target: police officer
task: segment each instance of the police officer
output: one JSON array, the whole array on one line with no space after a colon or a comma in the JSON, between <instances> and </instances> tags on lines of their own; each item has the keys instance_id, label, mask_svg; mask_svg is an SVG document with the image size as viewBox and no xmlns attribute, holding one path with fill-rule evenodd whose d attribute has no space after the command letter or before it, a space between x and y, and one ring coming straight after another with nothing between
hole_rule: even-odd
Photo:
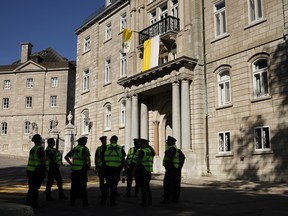
<instances>
[{"instance_id":1,"label":"police officer","mask_svg":"<svg viewBox=\"0 0 288 216\"><path fill-rule=\"evenodd\" d=\"M105 169L106 167L104 159L104 151L106 150L107 140L107 136L103 136L99 138L101 142L101 146L97 147L95 154L95 173L98 174L99 178L99 186L101 194L101 197L103 197L105 192ZM102 201L102 198L101 199Z\"/></svg>"},{"instance_id":2,"label":"police officer","mask_svg":"<svg viewBox=\"0 0 288 216\"><path fill-rule=\"evenodd\" d=\"M117 144L118 140L118 136L114 135L110 138L110 144L108 144L104 153L104 159L106 166L105 179L107 184L105 190L104 196L102 196L101 204L106 204L106 201L108 196L109 190L110 192L110 204L111 206L115 206L116 204L117 186L120 179L120 172L124 166L126 170L126 163L125 158L126 154L122 146L121 146Z\"/></svg>"},{"instance_id":3,"label":"police officer","mask_svg":"<svg viewBox=\"0 0 288 216\"><path fill-rule=\"evenodd\" d=\"M48 163L48 171L46 187L46 200L48 201L52 201L54 200L51 195L51 189L54 182L54 180L56 180L58 189L58 193L59 199L67 199L67 198L64 194L63 186L63 182L60 170L59 168L62 164L62 157L60 152L58 149L54 148L55 144L55 142L54 138L49 138L47 141L48 145L45 151L46 155L46 159Z\"/></svg>"},{"instance_id":4,"label":"police officer","mask_svg":"<svg viewBox=\"0 0 288 216\"><path fill-rule=\"evenodd\" d=\"M133 172L136 162L136 153L140 146L140 139L136 138L134 140L133 138L134 146L135 147L130 148L127 154L126 162L127 164L127 183L126 194L123 196L126 197L130 197L131 195L131 188L133 180ZM134 196L137 197L139 192L139 188L138 184L135 184L135 187Z\"/></svg>"},{"instance_id":5,"label":"police officer","mask_svg":"<svg viewBox=\"0 0 288 216\"><path fill-rule=\"evenodd\" d=\"M29 155L27 170L28 184L28 191L26 199L26 204L30 206L35 209L36 208L38 208L38 200L39 190L43 181L45 177L46 170L45 165L45 153L44 148L42 145L42 138L39 134L35 134L32 138L32 140L35 144L33 148L30 150Z\"/></svg>"},{"instance_id":6,"label":"police officer","mask_svg":"<svg viewBox=\"0 0 288 216\"><path fill-rule=\"evenodd\" d=\"M81 196L83 206L89 206L88 202L87 189L87 180L88 182L87 170L89 170L91 165L89 149L85 146L87 142L87 137L84 136L77 139L78 145L71 150L71 151L67 153L65 157L64 157L68 164L69 164L73 167L71 167L72 172L70 177L71 181L70 199L70 203L72 207L73 205L74 207L76 198L79 192ZM71 161L70 159L72 159L72 163Z\"/></svg>"},{"instance_id":7,"label":"police officer","mask_svg":"<svg viewBox=\"0 0 288 216\"><path fill-rule=\"evenodd\" d=\"M175 142L176 144L176 140L174 137L168 136L167 141L166 139L167 145L167 149L165 153L163 161L163 165L165 168L165 174L163 183L164 185L164 200L160 203L169 203L170 201L174 202L178 202L180 193L181 183L181 170L184 163L185 157L182 151L176 147Z\"/></svg>"},{"instance_id":8,"label":"police officer","mask_svg":"<svg viewBox=\"0 0 288 216\"><path fill-rule=\"evenodd\" d=\"M144 207L148 205L152 205L152 195L150 185L151 178L151 174L153 171L153 164L155 153L154 149L150 146L149 145L149 140L140 138L140 147L137 151L137 160L134 170L135 168L135 176L136 180L139 185L141 192L141 197L142 201L139 205Z\"/></svg>"}]
</instances>

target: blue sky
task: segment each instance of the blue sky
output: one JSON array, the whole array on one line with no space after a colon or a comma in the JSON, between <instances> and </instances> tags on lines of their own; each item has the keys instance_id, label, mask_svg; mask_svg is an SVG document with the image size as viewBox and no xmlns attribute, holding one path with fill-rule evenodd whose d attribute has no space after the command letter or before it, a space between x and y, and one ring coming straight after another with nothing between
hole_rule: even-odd
<instances>
[{"instance_id":1,"label":"blue sky","mask_svg":"<svg viewBox=\"0 0 288 216\"><path fill-rule=\"evenodd\" d=\"M21 42L29 42L33 44L32 53L40 51L49 47L53 48L57 52L62 56L68 58L68 60L76 60L76 46L77 38L74 31L83 24L83 21L104 5L104 0L61 0L55 1L33 0L9 0L7 1L3 1L0 8L0 65L8 65L19 59L21 54Z\"/></svg>"}]
</instances>

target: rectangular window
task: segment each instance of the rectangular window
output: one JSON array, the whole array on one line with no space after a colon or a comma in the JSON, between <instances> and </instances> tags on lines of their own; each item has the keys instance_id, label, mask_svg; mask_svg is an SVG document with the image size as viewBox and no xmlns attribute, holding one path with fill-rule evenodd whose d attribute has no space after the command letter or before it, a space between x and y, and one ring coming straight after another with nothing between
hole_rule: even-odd
<instances>
[{"instance_id":1,"label":"rectangular window","mask_svg":"<svg viewBox=\"0 0 288 216\"><path fill-rule=\"evenodd\" d=\"M253 82L254 94L254 98L264 97L269 95L269 90L268 71L268 63L266 59L260 59L256 61L255 61L252 66L253 72Z\"/></svg>"},{"instance_id":2,"label":"rectangular window","mask_svg":"<svg viewBox=\"0 0 288 216\"><path fill-rule=\"evenodd\" d=\"M52 77L51 80L51 87L58 87L58 78L56 77Z\"/></svg>"},{"instance_id":3,"label":"rectangular window","mask_svg":"<svg viewBox=\"0 0 288 216\"><path fill-rule=\"evenodd\" d=\"M26 87L28 88L32 88L33 86L33 78L28 78L26 81Z\"/></svg>"},{"instance_id":4,"label":"rectangular window","mask_svg":"<svg viewBox=\"0 0 288 216\"><path fill-rule=\"evenodd\" d=\"M22 151L26 152L29 151L29 145L27 144L23 144L22 147Z\"/></svg>"},{"instance_id":5,"label":"rectangular window","mask_svg":"<svg viewBox=\"0 0 288 216\"><path fill-rule=\"evenodd\" d=\"M112 28L111 23L109 23L106 25L105 32L105 41L106 41L112 38Z\"/></svg>"},{"instance_id":6,"label":"rectangular window","mask_svg":"<svg viewBox=\"0 0 288 216\"><path fill-rule=\"evenodd\" d=\"M168 15L168 9L167 4L165 4L160 7L159 20L161 20L167 17Z\"/></svg>"},{"instance_id":7,"label":"rectangular window","mask_svg":"<svg viewBox=\"0 0 288 216\"><path fill-rule=\"evenodd\" d=\"M25 103L25 107L28 108L32 108L32 97L30 96L28 97L26 97Z\"/></svg>"},{"instance_id":8,"label":"rectangular window","mask_svg":"<svg viewBox=\"0 0 288 216\"><path fill-rule=\"evenodd\" d=\"M254 135L255 149L256 151L263 150L271 150L270 139L270 133L269 128L268 126L264 126L262 127L258 127L254 128Z\"/></svg>"},{"instance_id":9,"label":"rectangular window","mask_svg":"<svg viewBox=\"0 0 288 216\"><path fill-rule=\"evenodd\" d=\"M225 1L223 0L221 1L220 1L214 5L214 9L215 25L215 33L216 37L220 36L226 33L226 14Z\"/></svg>"},{"instance_id":10,"label":"rectangular window","mask_svg":"<svg viewBox=\"0 0 288 216\"><path fill-rule=\"evenodd\" d=\"M87 36L84 40L84 52L86 52L90 50L90 36Z\"/></svg>"},{"instance_id":11,"label":"rectangular window","mask_svg":"<svg viewBox=\"0 0 288 216\"><path fill-rule=\"evenodd\" d=\"M3 87L5 89L10 89L11 85L11 84L10 80L4 80Z\"/></svg>"},{"instance_id":12,"label":"rectangular window","mask_svg":"<svg viewBox=\"0 0 288 216\"><path fill-rule=\"evenodd\" d=\"M2 105L3 110L4 109L8 109L9 107L9 98L3 98Z\"/></svg>"},{"instance_id":13,"label":"rectangular window","mask_svg":"<svg viewBox=\"0 0 288 216\"><path fill-rule=\"evenodd\" d=\"M226 105L231 103L230 79L230 74L228 70L224 70L218 74L218 94L219 106L221 106Z\"/></svg>"},{"instance_id":14,"label":"rectangular window","mask_svg":"<svg viewBox=\"0 0 288 216\"><path fill-rule=\"evenodd\" d=\"M7 122L2 122L1 125L1 135L7 135L8 131L8 126Z\"/></svg>"},{"instance_id":15,"label":"rectangular window","mask_svg":"<svg viewBox=\"0 0 288 216\"><path fill-rule=\"evenodd\" d=\"M24 124L24 134L30 134L30 122L28 121L27 120Z\"/></svg>"},{"instance_id":16,"label":"rectangular window","mask_svg":"<svg viewBox=\"0 0 288 216\"><path fill-rule=\"evenodd\" d=\"M89 82L90 76L89 69L87 69L83 71L83 92L90 90L89 89Z\"/></svg>"},{"instance_id":17,"label":"rectangular window","mask_svg":"<svg viewBox=\"0 0 288 216\"><path fill-rule=\"evenodd\" d=\"M120 118L120 126L123 127L125 126L126 112L126 101L122 101L121 103Z\"/></svg>"},{"instance_id":18,"label":"rectangular window","mask_svg":"<svg viewBox=\"0 0 288 216\"><path fill-rule=\"evenodd\" d=\"M171 0L171 14L173 17L177 17L178 19L178 0Z\"/></svg>"},{"instance_id":19,"label":"rectangular window","mask_svg":"<svg viewBox=\"0 0 288 216\"><path fill-rule=\"evenodd\" d=\"M125 13L121 15L120 22L120 31L123 31L125 27L126 29L127 25L127 17L126 13Z\"/></svg>"},{"instance_id":20,"label":"rectangular window","mask_svg":"<svg viewBox=\"0 0 288 216\"><path fill-rule=\"evenodd\" d=\"M120 76L121 78L126 76L127 72L126 74L127 66L127 60L126 53L121 53L120 56Z\"/></svg>"},{"instance_id":21,"label":"rectangular window","mask_svg":"<svg viewBox=\"0 0 288 216\"><path fill-rule=\"evenodd\" d=\"M110 83L110 79L111 67L111 59L109 58L110 59L106 59L105 62L105 84L108 83Z\"/></svg>"},{"instance_id":22,"label":"rectangular window","mask_svg":"<svg viewBox=\"0 0 288 216\"><path fill-rule=\"evenodd\" d=\"M248 5L249 19L250 23L251 23L263 18L263 13L262 0L248 0Z\"/></svg>"},{"instance_id":23,"label":"rectangular window","mask_svg":"<svg viewBox=\"0 0 288 216\"><path fill-rule=\"evenodd\" d=\"M157 22L156 14L156 10L155 10L151 12L150 13L150 25L151 25Z\"/></svg>"},{"instance_id":24,"label":"rectangular window","mask_svg":"<svg viewBox=\"0 0 288 216\"><path fill-rule=\"evenodd\" d=\"M9 150L9 144L3 144L3 150L4 152L8 152Z\"/></svg>"},{"instance_id":25,"label":"rectangular window","mask_svg":"<svg viewBox=\"0 0 288 216\"><path fill-rule=\"evenodd\" d=\"M56 107L57 105L57 96L51 96L50 99L50 106L52 107Z\"/></svg>"},{"instance_id":26,"label":"rectangular window","mask_svg":"<svg viewBox=\"0 0 288 216\"><path fill-rule=\"evenodd\" d=\"M230 134L230 132L226 131L224 132L219 132L218 135L218 141L219 149L219 153L230 153L231 151Z\"/></svg>"}]
</instances>

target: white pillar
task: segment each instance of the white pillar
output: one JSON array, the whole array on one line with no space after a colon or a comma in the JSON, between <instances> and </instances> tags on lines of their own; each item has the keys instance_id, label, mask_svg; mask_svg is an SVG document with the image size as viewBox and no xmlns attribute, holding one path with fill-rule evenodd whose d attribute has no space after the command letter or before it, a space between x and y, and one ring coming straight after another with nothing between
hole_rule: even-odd
<instances>
[{"instance_id":1,"label":"white pillar","mask_svg":"<svg viewBox=\"0 0 288 216\"><path fill-rule=\"evenodd\" d=\"M181 131L180 126L181 128L180 119L180 95L179 82L173 82L172 87L172 122L173 136L177 141L176 143L177 147L180 147L181 139Z\"/></svg>"},{"instance_id":2,"label":"white pillar","mask_svg":"<svg viewBox=\"0 0 288 216\"><path fill-rule=\"evenodd\" d=\"M125 103L126 101L125 120L125 149L128 150L133 146L132 142L131 131L131 127L132 121L131 123L132 115L132 106L131 97L127 97Z\"/></svg>"},{"instance_id":3,"label":"white pillar","mask_svg":"<svg viewBox=\"0 0 288 216\"><path fill-rule=\"evenodd\" d=\"M187 80L182 80L181 83L181 133L182 137L181 135L182 143L181 141L182 147L181 145L182 149L190 149L191 128L190 113L190 107L189 88L189 81Z\"/></svg>"},{"instance_id":4,"label":"white pillar","mask_svg":"<svg viewBox=\"0 0 288 216\"><path fill-rule=\"evenodd\" d=\"M139 138L139 119L138 102L138 97L137 95L133 95L132 98L132 117L131 132L131 136L132 138L131 143L134 138Z\"/></svg>"},{"instance_id":5,"label":"white pillar","mask_svg":"<svg viewBox=\"0 0 288 216\"><path fill-rule=\"evenodd\" d=\"M140 137L146 139L148 139L148 108L146 104L142 101L141 100L140 109L140 114L141 112L140 117L141 124L140 131Z\"/></svg>"}]
</instances>

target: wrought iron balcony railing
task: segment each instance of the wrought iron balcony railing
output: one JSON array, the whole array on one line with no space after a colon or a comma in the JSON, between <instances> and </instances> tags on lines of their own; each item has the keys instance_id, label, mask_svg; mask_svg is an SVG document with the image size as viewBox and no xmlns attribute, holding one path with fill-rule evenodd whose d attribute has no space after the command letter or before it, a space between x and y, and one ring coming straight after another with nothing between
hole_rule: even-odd
<instances>
[{"instance_id":1,"label":"wrought iron balcony railing","mask_svg":"<svg viewBox=\"0 0 288 216\"><path fill-rule=\"evenodd\" d=\"M180 23L179 18L169 16L157 22L145 29L139 32L139 46L143 45L144 43L144 41L157 35L160 35L165 33L171 31L179 32L180 28Z\"/></svg>"}]
</instances>

